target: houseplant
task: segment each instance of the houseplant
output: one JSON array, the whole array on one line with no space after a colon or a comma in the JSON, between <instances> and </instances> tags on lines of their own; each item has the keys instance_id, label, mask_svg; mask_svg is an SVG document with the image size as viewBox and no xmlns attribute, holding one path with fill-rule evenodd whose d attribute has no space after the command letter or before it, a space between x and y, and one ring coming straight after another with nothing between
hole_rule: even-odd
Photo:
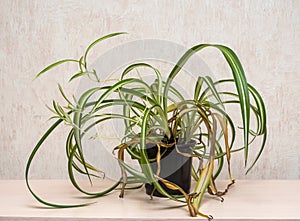
<instances>
[{"instance_id":1,"label":"houseplant","mask_svg":"<svg viewBox=\"0 0 300 221\"><path fill-rule=\"evenodd\" d=\"M243 69L237 56L232 50L225 46L220 45L200 44L191 48L181 57L165 80L159 70L150 64L141 62L128 65L122 72L118 81L101 86L92 87L85 91L73 101L66 96L63 90L59 85L59 89L66 102L67 106L63 106L53 100L53 108L49 108L57 119L41 138L30 155L26 168L26 183L29 190L38 201L49 206L63 208L83 206L90 204L60 205L50 203L42 199L32 190L28 178L30 166L35 155L49 135L63 122L70 126L69 134L66 139L66 151L68 159L68 171L71 182L79 191L90 196L97 197L103 196L121 186L120 198L124 196L127 184L146 184L148 195L163 196L187 205L191 216L200 215L210 219L211 216L200 213L201 201L205 192L221 198L234 182L231 174L230 165L231 153L239 151L244 151L245 166L247 166L247 172L255 165L264 148L267 134L266 127L266 112L263 100L255 88L247 82ZM91 176L98 176L93 173L100 171L88 162L84 154L82 140L89 130L110 120L122 120L124 125L124 132L119 145L112 148L117 155L122 175L119 180L109 188L97 193L90 193L81 188L75 179L74 171L86 175L91 182ZM176 88L173 83L175 78L185 64L194 54L207 47L212 47L220 50L231 69L233 78L214 81L208 76L199 76L194 86L194 95L189 98L184 97ZM90 50L97 44L108 38L114 37L125 33L114 33L98 39L89 45L80 59L64 59L49 65L39 73L37 78L56 66L69 62L76 63L79 68L79 72L71 77L72 80L85 76L97 81L101 78L95 70L90 70L87 61L87 56ZM229 104L236 104L242 118L242 130L244 146L239 148L234 148L234 142L236 138L236 129L232 117L227 113L225 107ZM218 191L215 182L223 168L224 161L227 162L229 181L228 187L223 191ZM262 137L261 145L253 162L248 166L248 154L250 146L258 136ZM154 75L154 80L149 84L140 77L132 77L131 72L141 69L151 69ZM125 154L129 155L133 161L137 161L140 166L139 170L133 168L125 161ZM224 84L233 84L236 90L232 91L217 88ZM122 113L113 113L109 111L109 107L121 107ZM254 123L255 129L250 129L250 115L254 115ZM191 178L196 182L195 188L191 191L189 182ZM182 171L189 178L176 178ZM192 164L191 158L196 159L197 163ZM180 183L180 179L186 179L186 182ZM164 163L168 159L174 163ZM171 165L168 169L166 165Z\"/></svg>"}]
</instances>

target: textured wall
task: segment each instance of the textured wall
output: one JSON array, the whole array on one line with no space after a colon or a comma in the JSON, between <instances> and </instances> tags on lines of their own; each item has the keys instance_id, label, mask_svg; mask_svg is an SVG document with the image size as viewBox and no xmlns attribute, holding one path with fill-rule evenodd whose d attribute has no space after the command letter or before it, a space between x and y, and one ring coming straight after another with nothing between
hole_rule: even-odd
<instances>
[{"instance_id":1,"label":"textured wall","mask_svg":"<svg viewBox=\"0 0 300 221\"><path fill-rule=\"evenodd\" d=\"M202 42L225 44L234 49L239 56L247 73L248 79L262 94L265 99L268 111L268 121L269 137L264 154L252 172L245 178L241 160L236 160L234 171L235 178L290 179L300 179L300 123L300 101L299 97L300 71L299 63L300 39L300 1L272 1L268 0L254 1L218 1L214 0L194 1L115 1L47 0L43 1L23 0L0 0L0 105L0 179L23 179L25 163L35 143L50 124L47 120L51 115L44 105L51 104L52 98L60 100L56 84L60 82L70 95L77 87L76 82L68 84L67 79L71 76L66 73L72 67L67 65L36 81L32 81L35 75L46 65L59 59L70 57L78 58L86 46L93 40L100 36L116 31L126 31L131 34L97 48L97 53L107 50L114 44L139 39L152 38L169 40L189 47ZM66 177L66 160L64 154L64 133L63 126L39 153L31 172L33 177L52 178ZM202 56L212 65L219 63L211 59L220 55L210 50ZM214 68L214 72L222 72L224 66Z\"/></svg>"}]
</instances>

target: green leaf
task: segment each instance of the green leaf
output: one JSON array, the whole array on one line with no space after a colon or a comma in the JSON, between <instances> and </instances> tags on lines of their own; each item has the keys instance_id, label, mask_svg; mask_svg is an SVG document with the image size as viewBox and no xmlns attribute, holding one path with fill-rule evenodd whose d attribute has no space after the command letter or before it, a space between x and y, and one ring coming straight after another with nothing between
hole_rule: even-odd
<instances>
[{"instance_id":1,"label":"green leaf","mask_svg":"<svg viewBox=\"0 0 300 221\"><path fill-rule=\"evenodd\" d=\"M140 137L141 158L139 162L143 173L144 173L146 177L149 182L152 182L155 187L157 190L159 192L170 199L178 201L175 197L171 195L166 192L155 178L154 174L150 165L150 164L146 151L146 146L147 128L147 124L150 114L151 110L154 108L160 108L159 104L154 106L146 109L143 119Z\"/></svg>"},{"instance_id":2,"label":"green leaf","mask_svg":"<svg viewBox=\"0 0 300 221\"><path fill-rule=\"evenodd\" d=\"M96 87L96 88L89 89L88 91L84 92L78 101L76 109L74 112L73 123L74 121L74 135L78 149L80 156L83 162L83 164L85 171L86 172L91 183L92 183L91 179L90 178L89 173L85 165L85 161L83 153L82 145L81 140L81 131L82 117L83 111L86 106L85 105L90 97L96 92L102 89L100 87Z\"/></svg>"},{"instance_id":3,"label":"green leaf","mask_svg":"<svg viewBox=\"0 0 300 221\"><path fill-rule=\"evenodd\" d=\"M68 159L68 171L69 177L74 187L81 192L85 194L90 196L97 197L103 196L115 189L120 183L120 181L115 182L112 186L108 188L103 191L94 193L88 192L82 189L78 184L76 180L72 169L73 167L73 159L77 150L79 149L78 145L74 145L69 154ZM82 158L82 154L80 154L80 159L81 157L82 162L81 162L84 167L90 181L91 183L90 175L88 171L87 170L87 165L83 157ZM70 145L70 143L67 143L72 139L68 140L66 145Z\"/></svg>"},{"instance_id":4,"label":"green leaf","mask_svg":"<svg viewBox=\"0 0 300 221\"><path fill-rule=\"evenodd\" d=\"M142 81L137 79L132 78L128 79L125 79L118 82L111 86L107 87L107 89L100 97L94 106L91 111L92 114L104 100L111 94L118 91L119 89L125 85L133 83L140 83L140 84L145 86L145 88L149 88L147 84L146 84Z\"/></svg>"},{"instance_id":5,"label":"green leaf","mask_svg":"<svg viewBox=\"0 0 300 221\"><path fill-rule=\"evenodd\" d=\"M138 171L134 169L121 160L119 160L119 162L125 169L127 171L132 175L137 178L139 178L140 181L145 183L150 182L147 179L147 178L144 173Z\"/></svg>"},{"instance_id":6,"label":"green leaf","mask_svg":"<svg viewBox=\"0 0 300 221\"><path fill-rule=\"evenodd\" d=\"M203 77L198 77L198 79L195 86L194 95L194 99L195 101L199 100L199 97L200 93L203 83L204 79L203 81Z\"/></svg>"},{"instance_id":7,"label":"green leaf","mask_svg":"<svg viewBox=\"0 0 300 221\"><path fill-rule=\"evenodd\" d=\"M74 136L74 130L72 129L69 134L66 141L66 153L69 160L70 156L70 155L73 149L73 148L77 148L75 143L75 145L72 144L72 140ZM82 174L87 175L86 172L82 171L73 159L72 164L73 168L77 170L76 171ZM102 172L91 165L87 163L86 162L86 166L87 168L96 172ZM83 163L80 157L75 150L74 157L78 160L80 164L84 164ZM92 176L100 178L99 177L99 176L92 174L91 174Z\"/></svg>"},{"instance_id":8,"label":"green leaf","mask_svg":"<svg viewBox=\"0 0 300 221\"><path fill-rule=\"evenodd\" d=\"M257 123L257 127L258 127L256 136L261 135L263 136L262 144L261 145L259 151L254 160L252 164L248 168L246 173L248 173L251 169L254 166L261 155L265 146L267 135L267 131L266 124L267 126L266 119L266 110L264 102L261 96L255 88L250 84L248 84L248 87L250 94L253 98L255 102L257 108L257 112L253 105L250 104L251 109L253 110L256 118L258 118ZM215 84L219 84L223 83L234 82L234 80L232 79L226 79L215 82ZM239 101L224 101L227 103L236 103ZM237 96L237 95L227 92L225 93L232 96ZM249 133L251 134L251 132L249 129ZM253 141L249 142L250 143ZM245 148L240 148L243 149Z\"/></svg>"},{"instance_id":9,"label":"green leaf","mask_svg":"<svg viewBox=\"0 0 300 221\"><path fill-rule=\"evenodd\" d=\"M78 61L73 59L63 59L65 60L61 60L54 63L48 66L41 71L36 75L35 79L39 77L44 73L53 68L64 63L70 62L74 62L78 63Z\"/></svg>"},{"instance_id":10,"label":"green leaf","mask_svg":"<svg viewBox=\"0 0 300 221\"><path fill-rule=\"evenodd\" d=\"M161 74L158 69L157 69L150 65L146 63L136 63L127 67L123 72L121 76L121 79L124 79L125 75L129 73L131 71L139 67L147 67L153 70L154 70L155 73L157 78L156 77L157 84L157 88L156 93L153 94L157 95L155 97L157 101L158 104L161 104L162 98L162 86L163 82L162 79Z\"/></svg>"},{"instance_id":11,"label":"green leaf","mask_svg":"<svg viewBox=\"0 0 300 221\"><path fill-rule=\"evenodd\" d=\"M60 84L58 84L58 87L60 92L63 97L67 102L70 106L73 106L72 102L68 99L63 90Z\"/></svg>"},{"instance_id":12,"label":"green leaf","mask_svg":"<svg viewBox=\"0 0 300 221\"><path fill-rule=\"evenodd\" d=\"M85 68L87 68L87 56L89 51L98 43L106 39L116 36L123 34L128 34L125 32L116 32L118 33L113 33L102 37L100 38L99 38L90 44L87 48L83 56L82 62L83 62Z\"/></svg>"},{"instance_id":13,"label":"green leaf","mask_svg":"<svg viewBox=\"0 0 300 221\"><path fill-rule=\"evenodd\" d=\"M37 152L40 148L41 146L48 137L56 128L62 121L63 120L59 119L51 126L41 138L36 145L32 151L27 162L25 172L25 179L27 187L36 200L45 205L57 208L65 208L80 207L89 205L94 203L77 204L67 205L59 204L48 202L39 197L33 190L29 182L29 170L32 162Z\"/></svg>"},{"instance_id":14,"label":"green leaf","mask_svg":"<svg viewBox=\"0 0 300 221\"><path fill-rule=\"evenodd\" d=\"M256 163L259 158L261 155L264 149L266 143L267 133L267 129L265 129L265 131L263 135L263 139L262 144L257 155L256 156L253 162L249 167L246 172L246 174L250 172L250 171Z\"/></svg>"},{"instance_id":15,"label":"green leaf","mask_svg":"<svg viewBox=\"0 0 300 221\"><path fill-rule=\"evenodd\" d=\"M70 82L75 79L85 75L94 74L93 72L87 71L82 71L80 72L75 74L69 79L69 83Z\"/></svg>"},{"instance_id":16,"label":"green leaf","mask_svg":"<svg viewBox=\"0 0 300 221\"><path fill-rule=\"evenodd\" d=\"M212 93L213 95L222 107L223 109L225 108L222 101L216 88L215 85L212 80L209 76L205 76L204 78L203 76L203 79ZM203 97L201 94L200 99L200 100L204 98Z\"/></svg>"},{"instance_id":17,"label":"green leaf","mask_svg":"<svg viewBox=\"0 0 300 221\"><path fill-rule=\"evenodd\" d=\"M179 60L174 67L170 73L165 86L163 96L164 100L163 102L165 111L167 108L167 100L169 89L173 80L182 68L192 55L206 47L214 47L220 50L224 56L226 60L232 71L233 76L236 88L239 96L240 102L241 113L243 121L244 135L244 143L245 147L244 151L245 165L247 164L248 154L249 131L250 111L250 103L248 86L244 71L240 62L238 58L234 52L229 48L225 46L221 45L201 44L193 47L186 52Z\"/></svg>"}]
</instances>

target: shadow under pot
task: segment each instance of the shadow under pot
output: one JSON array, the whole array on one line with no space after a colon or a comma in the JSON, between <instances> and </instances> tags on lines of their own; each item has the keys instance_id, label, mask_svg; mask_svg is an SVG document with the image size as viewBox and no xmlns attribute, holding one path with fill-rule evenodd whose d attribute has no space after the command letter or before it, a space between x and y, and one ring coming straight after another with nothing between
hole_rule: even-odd
<instances>
[{"instance_id":1,"label":"shadow under pot","mask_svg":"<svg viewBox=\"0 0 300 221\"><path fill-rule=\"evenodd\" d=\"M190 191L191 183L192 157L185 156L181 153L191 154L193 149L195 146L196 142L193 140L186 144L176 144L177 151L174 144L172 147L167 148L161 147L160 154L161 152L160 168L160 172L159 177L160 177L178 185L187 193L191 192ZM149 159L155 159L157 155L158 149L156 145L151 144L147 144L146 151ZM147 195L151 195L153 191L153 196L166 197L160 193L156 190L154 190L154 185L146 182L145 186ZM168 188L160 181L158 181L164 190L171 195L183 195L180 191L176 190L172 190ZM158 166L156 161L151 162L151 167L154 173L156 173Z\"/></svg>"}]
</instances>

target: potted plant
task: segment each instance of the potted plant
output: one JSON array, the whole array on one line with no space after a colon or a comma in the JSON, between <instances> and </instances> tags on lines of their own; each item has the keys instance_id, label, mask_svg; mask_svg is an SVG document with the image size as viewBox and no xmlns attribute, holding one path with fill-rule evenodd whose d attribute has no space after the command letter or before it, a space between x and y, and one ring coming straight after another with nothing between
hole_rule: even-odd
<instances>
[{"instance_id":1,"label":"potted plant","mask_svg":"<svg viewBox=\"0 0 300 221\"><path fill-rule=\"evenodd\" d=\"M68 170L70 179L75 188L85 194L97 197L102 196L122 185L120 197L123 197L127 184L138 183L145 184L147 195L167 197L172 200L185 203L188 207L191 216L199 215L211 219L211 216L200 213L201 201L205 192L222 198L234 181L231 174L230 165L231 153L239 151L244 151L245 166L247 166L247 172L254 166L263 151L267 135L266 124L266 112L263 100L257 90L247 82L241 63L235 53L229 48L222 45L200 44L191 48L181 57L165 80L158 69L147 63L134 63L125 68L117 82L87 89L73 103L65 94L59 85L59 89L67 104L64 108L54 100L51 110L57 120L45 133L34 148L29 158L26 168L26 182L29 190L37 200L49 206L66 208L86 205L88 204L64 205L52 204L42 199L32 190L28 178L30 166L35 155L49 135L63 122L67 123L71 128L66 139L66 146L68 161ZM88 131L96 126L112 119L122 120L124 124L124 134L120 144L116 147L112 147L118 156L118 160L123 176L109 188L97 193L91 193L84 190L78 185L74 175L74 171L84 174L90 179L99 170L87 162L83 152L82 139ZM208 47L213 47L221 51L232 71L232 78L214 81L208 76L199 76L195 83L193 96L188 98L183 96L172 83L190 57L199 51ZM90 70L87 64L87 55L94 45L104 40L125 33L114 33L98 39L88 46L82 57L78 60L72 59L61 60L48 66L39 73L37 77L57 66L67 62L77 63L79 67L79 72L72 76L72 80L86 75L98 81L99 77L95 70ZM236 104L242 119L242 131L244 146L235 149L234 144L237 132L234 121L224 107L229 104ZM224 160L228 166L229 182L228 187L223 191L219 191L215 185L215 181L223 169ZM154 72L154 80L149 84L139 77L132 77L131 72L140 68L149 69ZM248 154L250 146L258 136L262 137L261 145L253 162L248 166ZM139 170L133 168L125 161L125 154L129 155L131 159L138 162L140 166ZM236 90L232 91L217 88L224 84L233 84ZM122 108L122 113L112 113L106 110L113 106ZM250 129L250 115L254 116L256 129ZM194 189L190 189L191 178L196 183Z\"/></svg>"}]
</instances>

